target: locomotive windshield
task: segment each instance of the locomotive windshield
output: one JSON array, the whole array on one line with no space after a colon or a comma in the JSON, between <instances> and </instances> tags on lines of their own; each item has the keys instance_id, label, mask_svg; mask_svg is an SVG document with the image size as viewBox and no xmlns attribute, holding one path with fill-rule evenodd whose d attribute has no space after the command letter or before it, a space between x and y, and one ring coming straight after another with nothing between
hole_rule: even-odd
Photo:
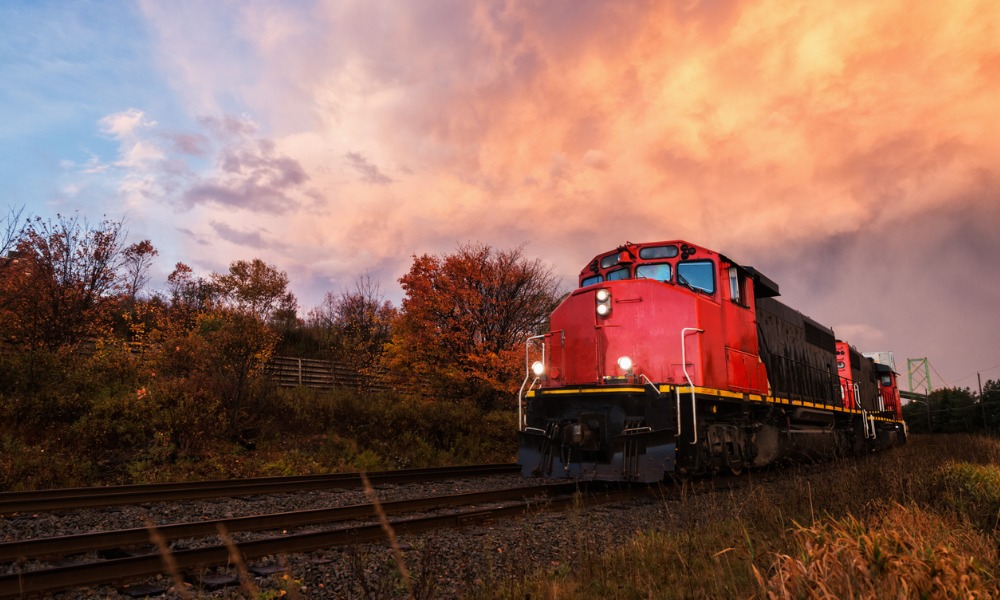
<instances>
[{"instance_id":1,"label":"locomotive windshield","mask_svg":"<svg viewBox=\"0 0 1000 600\"><path fill-rule=\"evenodd\" d=\"M709 294L713 294L715 290L715 270L712 261L703 260L701 261L687 261L678 263L677 268L678 282L689 287Z\"/></svg>"},{"instance_id":2,"label":"locomotive windshield","mask_svg":"<svg viewBox=\"0 0 1000 600\"><path fill-rule=\"evenodd\" d=\"M618 269L608 272L606 276L607 281L612 281L628 279L629 277L629 270L626 266L625 268Z\"/></svg>"},{"instance_id":3,"label":"locomotive windshield","mask_svg":"<svg viewBox=\"0 0 1000 600\"><path fill-rule=\"evenodd\" d=\"M671 265L668 263L652 263L650 264L642 264L636 268L636 278L642 278L651 279L663 282L669 282L671 279Z\"/></svg>"}]
</instances>

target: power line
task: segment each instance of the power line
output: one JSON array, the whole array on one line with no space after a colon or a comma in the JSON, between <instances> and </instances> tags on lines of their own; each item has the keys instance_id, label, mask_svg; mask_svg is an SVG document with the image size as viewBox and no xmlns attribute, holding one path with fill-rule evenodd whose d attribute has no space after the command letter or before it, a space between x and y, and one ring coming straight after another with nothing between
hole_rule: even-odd
<instances>
[{"instance_id":1,"label":"power line","mask_svg":"<svg viewBox=\"0 0 1000 600\"><path fill-rule=\"evenodd\" d=\"M933 364L928 361L927 362L933 372L936 374L941 381L945 383L945 387L953 387L952 385L947 382L933 366Z\"/></svg>"},{"instance_id":2,"label":"power line","mask_svg":"<svg viewBox=\"0 0 1000 600\"><path fill-rule=\"evenodd\" d=\"M959 378L956 382L959 382L972 377L977 374L982 374L997 368L1000 368L1000 363L992 366L985 369L982 369Z\"/></svg>"}]
</instances>

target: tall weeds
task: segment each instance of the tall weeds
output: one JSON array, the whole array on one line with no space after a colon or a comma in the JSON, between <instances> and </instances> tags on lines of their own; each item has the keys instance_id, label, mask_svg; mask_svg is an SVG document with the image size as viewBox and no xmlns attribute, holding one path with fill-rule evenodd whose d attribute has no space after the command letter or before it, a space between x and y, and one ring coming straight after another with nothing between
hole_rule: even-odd
<instances>
[{"instance_id":1,"label":"tall weeds","mask_svg":"<svg viewBox=\"0 0 1000 600\"><path fill-rule=\"evenodd\" d=\"M958 435L916 438L907 446L858 460L787 468L773 481L764 481L759 472L746 474L740 485L721 489L710 480L687 482L679 489L666 489L662 500L667 518L634 535L624 546L613 548L580 546L584 564L572 570L537 572L516 588L476 595L485 598L596 598L625 599L654 598L1000 598L996 580L1000 567L997 549L1000 513L1000 440Z\"/></svg>"}]
</instances>

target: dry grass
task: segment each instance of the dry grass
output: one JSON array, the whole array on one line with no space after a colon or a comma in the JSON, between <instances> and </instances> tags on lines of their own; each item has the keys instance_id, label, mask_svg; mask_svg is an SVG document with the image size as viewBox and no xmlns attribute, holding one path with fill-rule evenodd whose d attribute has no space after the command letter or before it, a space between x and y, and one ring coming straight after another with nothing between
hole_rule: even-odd
<instances>
[{"instance_id":1,"label":"dry grass","mask_svg":"<svg viewBox=\"0 0 1000 600\"><path fill-rule=\"evenodd\" d=\"M800 466L786 469L778 481L763 482L753 473L743 488L712 490L709 481L695 482L677 492L665 491L664 505L669 518L635 534L624 547L597 549L583 545L576 550L584 558L577 569L535 573L519 586L476 595L485 598L607 598L625 600L648 598L975 598L1000 597L994 574L1000 572L996 526L1000 512L1000 440L956 435L918 437L905 447L857 460L818 466Z\"/></svg>"},{"instance_id":2,"label":"dry grass","mask_svg":"<svg viewBox=\"0 0 1000 600\"><path fill-rule=\"evenodd\" d=\"M878 518L863 521L850 515L839 519L825 519L810 527L800 526L793 531L794 555L777 553L769 575L765 575L755 568L761 596L772 599L917 598L995 598L1000 596L1000 589L992 571L998 562L995 542L988 537L955 520L915 506L894 505Z\"/></svg>"},{"instance_id":3,"label":"dry grass","mask_svg":"<svg viewBox=\"0 0 1000 600\"><path fill-rule=\"evenodd\" d=\"M966 520L987 532L993 532L1000 528L1000 470L994 465L983 465L964 462L955 462L946 464L936 470L932 478L932 486L935 491L932 502L938 509Z\"/></svg>"}]
</instances>

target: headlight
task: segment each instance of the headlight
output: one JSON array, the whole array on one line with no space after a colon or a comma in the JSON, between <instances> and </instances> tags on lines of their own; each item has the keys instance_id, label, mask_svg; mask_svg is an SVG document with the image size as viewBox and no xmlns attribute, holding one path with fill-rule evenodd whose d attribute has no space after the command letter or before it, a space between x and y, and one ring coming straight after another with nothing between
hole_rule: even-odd
<instances>
[{"instance_id":1,"label":"headlight","mask_svg":"<svg viewBox=\"0 0 1000 600\"><path fill-rule=\"evenodd\" d=\"M617 361L619 368L625 371L629 371L632 367L633 363L631 358L627 356L621 356Z\"/></svg>"},{"instance_id":2,"label":"headlight","mask_svg":"<svg viewBox=\"0 0 1000 600\"><path fill-rule=\"evenodd\" d=\"M595 292L596 306L596 311L598 316L605 317L609 315L611 311L611 295L609 289L600 289Z\"/></svg>"},{"instance_id":3,"label":"headlight","mask_svg":"<svg viewBox=\"0 0 1000 600\"><path fill-rule=\"evenodd\" d=\"M544 372L544 364L540 361L535 361L531 367L532 371L536 377L542 376Z\"/></svg>"}]
</instances>

